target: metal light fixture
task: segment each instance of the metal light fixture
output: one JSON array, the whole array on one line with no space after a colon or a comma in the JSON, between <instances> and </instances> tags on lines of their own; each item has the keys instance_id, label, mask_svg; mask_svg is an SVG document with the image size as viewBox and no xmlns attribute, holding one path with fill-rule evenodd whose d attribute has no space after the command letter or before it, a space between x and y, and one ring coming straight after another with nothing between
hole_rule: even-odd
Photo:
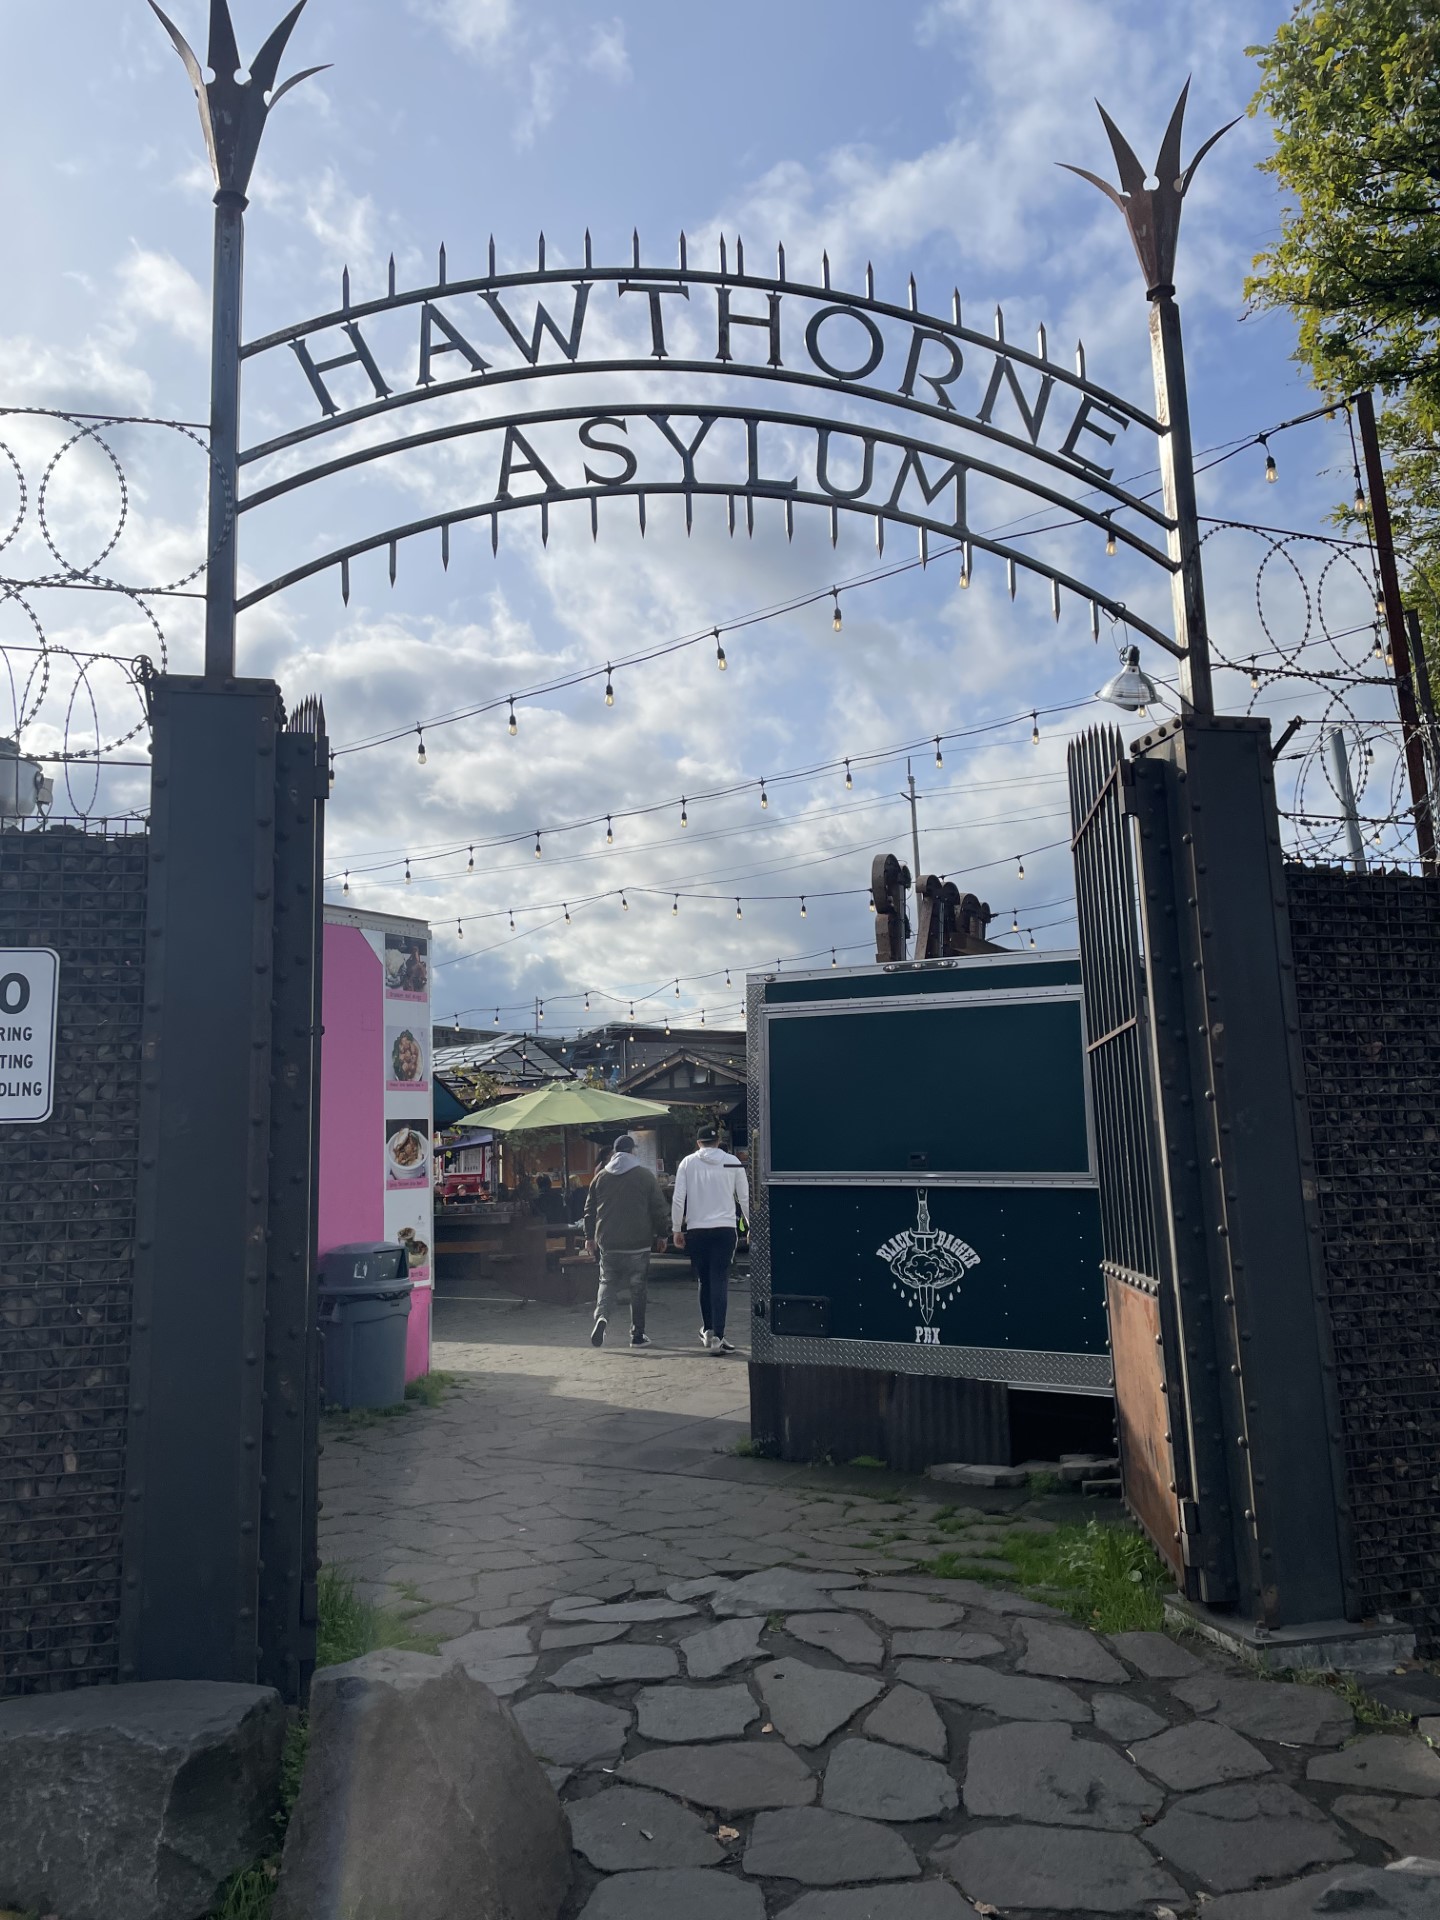
<instances>
[{"instance_id":1,"label":"metal light fixture","mask_svg":"<svg viewBox=\"0 0 1440 1920\"><path fill-rule=\"evenodd\" d=\"M1129 712L1142 712L1148 705L1158 703L1158 693L1154 683L1139 665L1140 655L1138 645L1127 649L1124 666L1097 693L1096 697Z\"/></svg>"}]
</instances>

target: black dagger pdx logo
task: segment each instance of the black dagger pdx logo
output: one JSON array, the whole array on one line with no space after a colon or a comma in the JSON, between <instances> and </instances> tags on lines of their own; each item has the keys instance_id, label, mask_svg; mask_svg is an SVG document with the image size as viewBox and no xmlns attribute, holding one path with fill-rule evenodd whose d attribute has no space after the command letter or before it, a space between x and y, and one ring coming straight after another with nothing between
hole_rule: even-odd
<instances>
[{"instance_id":1,"label":"black dagger pdx logo","mask_svg":"<svg viewBox=\"0 0 1440 1920\"><path fill-rule=\"evenodd\" d=\"M916 1329L916 1344L939 1344L940 1333L934 1317L948 1304L947 1296L969 1269L979 1264L980 1257L964 1240L931 1226L927 1192L917 1189L917 1227L902 1231L875 1251L889 1266L895 1286L910 1293L923 1321Z\"/></svg>"}]
</instances>

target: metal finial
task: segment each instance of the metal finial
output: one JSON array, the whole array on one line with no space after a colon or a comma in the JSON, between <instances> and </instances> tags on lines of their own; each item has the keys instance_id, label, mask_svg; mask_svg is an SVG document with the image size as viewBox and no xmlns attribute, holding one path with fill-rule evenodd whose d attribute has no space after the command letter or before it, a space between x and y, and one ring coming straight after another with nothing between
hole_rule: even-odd
<instances>
[{"instance_id":1,"label":"metal finial","mask_svg":"<svg viewBox=\"0 0 1440 1920\"><path fill-rule=\"evenodd\" d=\"M737 232L736 243L736 274L743 277L744 273L744 256L743 239Z\"/></svg>"},{"instance_id":2,"label":"metal finial","mask_svg":"<svg viewBox=\"0 0 1440 1920\"><path fill-rule=\"evenodd\" d=\"M584 264L586 269L590 269L593 263L592 258L592 241L590 231L587 226L584 234L583 251Z\"/></svg>"},{"instance_id":3,"label":"metal finial","mask_svg":"<svg viewBox=\"0 0 1440 1920\"><path fill-rule=\"evenodd\" d=\"M632 228L632 264L635 271L640 269L640 242L637 228Z\"/></svg>"},{"instance_id":4,"label":"metal finial","mask_svg":"<svg viewBox=\"0 0 1440 1920\"><path fill-rule=\"evenodd\" d=\"M687 236L682 228L679 235L678 255L679 263L679 268L682 273L688 270L688 247Z\"/></svg>"},{"instance_id":5,"label":"metal finial","mask_svg":"<svg viewBox=\"0 0 1440 1920\"><path fill-rule=\"evenodd\" d=\"M396 266L395 258L393 252L389 256L388 264L387 283L388 297L393 298L397 289Z\"/></svg>"},{"instance_id":6,"label":"metal finial","mask_svg":"<svg viewBox=\"0 0 1440 1920\"><path fill-rule=\"evenodd\" d=\"M342 311L348 312L351 304L350 283L350 273L347 265L342 271Z\"/></svg>"},{"instance_id":7,"label":"metal finial","mask_svg":"<svg viewBox=\"0 0 1440 1920\"><path fill-rule=\"evenodd\" d=\"M830 274L830 265L827 250L822 255L822 284L824 289L829 290L831 285Z\"/></svg>"},{"instance_id":8,"label":"metal finial","mask_svg":"<svg viewBox=\"0 0 1440 1920\"><path fill-rule=\"evenodd\" d=\"M537 250L537 272L543 273L545 269L545 237L542 229L538 235Z\"/></svg>"},{"instance_id":9,"label":"metal finial","mask_svg":"<svg viewBox=\"0 0 1440 1920\"><path fill-rule=\"evenodd\" d=\"M958 326L962 325L962 314L961 299L957 287L952 289L952 308L954 325Z\"/></svg>"},{"instance_id":10,"label":"metal finial","mask_svg":"<svg viewBox=\"0 0 1440 1920\"><path fill-rule=\"evenodd\" d=\"M873 264L867 260L865 280L866 284L866 298L874 300L874 279Z\"/></svg>"},{"instance_id":11,"label":"metal finial","mask_svg":"<svg viewBox=\"0 0 1440 1920\"><path fill-rule=\"evenodd\" d=\"M445 243L441 242L439 247L437 264L438 272L437 284L441 287L446 286L447 274L447 252Z\"/></svg>"},{"instance_id":12,"label":"metal finial","mask_svg":"<svg viewBox=\"0 0 1440 1920\"><path fill-rule=\"evenodd\" d=\"M1075 355L1076 370L1078 377L1082 380L1086 380L1086 356L1083 340L1077 339Z\"/></svg>"},{"instance_id":13,"label":"metal finial","mask_svg":"<svg viewBox=\"0 0 1440 1920\"><path fill-rule=\"evenodd\" d=\"M783 283L786 277L785 250L783 243L778 243L777 248L777 279Z\"/></svg>"},{"instance_id":14,"label":"metal finial","mask_svg":"<svg viewBox=\"0 0 1440 1920\"><path fill-rule=\"evenodd\" d=\"M1042 321L1037 328L1037 357L1043 361L1048 359L1048 348L1046 327Z\"/></svg>"},{"instance_id":15,"label":"metal finial","mask_svg":"<svg viewBox=\"0 0 1440 1920\"><path fill-rule=\"evenodd\" d=\"M492 279L496 274L496 248L493 233L488 238L487 260L488 264L488 274Z\"/></svg>"},{"instance_id":16,"label":"metal finial","mask_svg":"<svg viewBox=\"0 0 1440 1920\"><path fill-rule=\"evenodd\" d=\"M307 0L298 1L270 35L250 65L247 79L239 79L243 68L227 0L211 0L208 64L216 77L208 83L198 59L182 33L155 2L150 0L151 7L170 37L195 90L203 133L218 191L246 196L268 116L282 97L304 79L327 69L325 64L306 69L276 87L276 71Z\"/></svg>"},{"instance_id":17,"label":"metal finial","mask_svg":"<svg viewBox=\"0 0 1440 1920\"><path fill-rule=\"evenodd\" d=\"M719 267L719 273L723 277L728 273L727 259L727 248L725 236L722 231L719 237L718 249Z\"/></svg>"},{"instance_id":18,"label":"metal finial","mask_svg":"<svg viewBox=\"0 0 1440 1920\"><path fill-rule=\"evenodd\" d=\"M918 310L918 291L915 277L913 272L909 275L908 286L909 309L913 312Z\"/></svg>"},{"instance_id":19,"label":"metal finial","mask_svg":"<svg viewBox=\"0 0 1440 1920\"><path fill-rule=\"evenodd\" d=\"M1147 173L1101 103L1096 103L1111 144L1120 177L1119 189L1086 169L1066 163L1058 163L1095 186L1111 200L1125 217L1150 295L1172 288L1182 200L1203 157L1238 121L1239 115L1208 138L1183 170L1180 161L1182 126L1190 82L1187 76L1166 129L1155 166L1156 187L1146 187Z\"/></svg>"},{"instance_id":20,"label":"metal finial","mask_svg":"<svg viewBox=\"0 0 1440 1920\"><path fill-rule=\"evenodd\" d=\"M996 341L1001 343L1005 341L1003 308L997 303L994 312L994 332Z\"/></svg>"}]
</instances>

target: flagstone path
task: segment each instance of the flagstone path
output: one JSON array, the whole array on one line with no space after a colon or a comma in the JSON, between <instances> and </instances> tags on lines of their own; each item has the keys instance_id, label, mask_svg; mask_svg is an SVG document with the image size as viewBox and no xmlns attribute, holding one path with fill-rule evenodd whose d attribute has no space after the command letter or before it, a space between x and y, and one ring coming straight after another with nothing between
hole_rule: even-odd
<instances>
[{"instance_id":1,"label":"flagstone path","mask_svg":"<svg viewBox=\"0 0 1440 1920\"><path fill-rule=\"evenodd\" d=\"M652 1349L588 1348L584 1317L533 1307L440 1301L435 1362L465 1383L444 1407L329 1439L323 1461L323 1550L505 1698L561 1795L571 1822L577 1874L565 1920L967 1920L976 1915L1126 1914L1213 1920L1305 1920L1331 1913L1427 1920L1440 1914L1440 1755L1414 1735L1362 1731L1343 1697L1323 1687L1256 1680L1210 1651L1152 1633L1097 1635L996 1581L996 1550L1008 1527L1043 1527L1081 1504L986 1492L953 1509L920 1481L738 1458L732 1448L747 1430L744 1359L713 1359L694 1346L690 1297L665 1289L651 1311ZM912 1569L948 1549L983 1578L937 1579ZM1434 1871L1387 1863L1428 1856Z\"/></svg>"}]
</instances>

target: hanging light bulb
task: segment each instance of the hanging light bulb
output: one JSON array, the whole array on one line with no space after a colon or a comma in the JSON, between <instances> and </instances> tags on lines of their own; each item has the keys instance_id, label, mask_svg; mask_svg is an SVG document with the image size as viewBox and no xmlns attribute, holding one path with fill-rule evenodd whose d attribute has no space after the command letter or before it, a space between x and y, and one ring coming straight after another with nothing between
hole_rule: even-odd
<instances>
[{"instance_id":1,"label":"hanging light bulb","mask_svg":"<svg viewBox=\"0 0 1440 1920\"><path fill-rule=\"evenodd\" d=\"M1106 535L1105 544L1105 552L1107 556L1114 556L1117 549L1116 535L1109 514L1105 518Z\"/></svg>"},{"instance_id":2,"label":"hanging light bulb","mask_svg":"<svg viewBox=\"0 0 1440 1920\"><path fill-rule=\"evenodd\" d=\"M832 618L832 631L838 633L842 631L843 625L841 609L838 594L838 590L832 587L832 594L834 602Z\"/></svg>"},{"instance_id":3,"label":"hanging light bulb","mask_svg":"<svg viewBox=\"0 0 1440 1920\"><path fill-rule=\"evenodd\" d=\"M937 769L943 768L943 756L941 748L941 740L940 736L935 736L935 765Z\"/></svg>"},{"instance_id":4,"label":"hanging light bulb","mask_svg":"<svg viewBox=\"0 0 1440 1920\"><path fill-rule=\"evenodd\" d=\"M458 1033L461 1029L460 1015L459 1017L458 1011L454 1016L454 1030Z\"/></svg>"},{"instance_id":5,"label":"hanging light bulb","mask_svg":"<svg viewBox=\"0 0 1440 1920\"><path fill-rule=\"evenodd\" d=\"M1252 690L1258 690L1259 684L1259 678L1255 662L1252 661L1250 672L1250 685Z\"/></svg>"},{"instance_id":6,"label":"hanging light bulb","mask_svg":"<svg viewBox=\"0 0 1440 1920\"><path fill-rule=\"evenodd\" d=\"M677 977L674 983L674 992L676 998L680 997L680 983Z\"/></svg>"},{"instance_id":7,"label":"hanging light bulb","mask_svg":"<svg viewBox=\"0 0 1440 1920\"><path fill-rule=\"evenodd\" d=\"M611 666L607 663L607 675L604 696L606 707L614 707L614 693Z\"/></svg>"},{"instance_id":8,"label":"hanging light bulb","mask_svg":"<svg viewBox=\"0 0 1440 1920\"><path fill-rule=\"evenodd\" d=\"M1035 949L1037 944L1034 937L1033 932L1029 932L1029 946L1031 950Z\"/></svg>"},{"instance_id":9,"label":"hanging light bulb","mask_svg":"<svg viewBox=\"0 0 1440 1920\"><path fill-rule=\"evenodd\" d=\"M515 930L516 925L513 914L513 908L508 909L509 919L509 925L511 930Z\"/></svg>"},{"instance_id":10,"label":"hanging light bulb","mask_svg":"<svg viewBox=\"0 0 1440 1920\"><path fill-rule=\"evenodd\" d=\"M721 643L719 629L713 629L716 646L716 663L719 671L724 672L727 668L727 661L725 651Z\"/></svg>"},{"instance_id":11,"label":"hanging light bulb","mask_svg":"<svg viewBox=\"0 0 1440 1920\"><path fill-rule=\"evenodd\" d=\"M853 790L853 781L851 772L850 763L847 756L844 762L845 772L844 785L847 792Z\"/></svg>"},{"instance_id":12,"label":"hanging light bulb","mask_svg":"<svg viewBox=\"0 0 1440 1920\"><path fill-rule=\"evenodd\" d=\"M534 853L534 857L539 860L542 856L541 837L539 828L536 831Z\"/></svg>"},{"instance_id":13,"label":"hanging light bulb","mask_svg":"<svg viewBox=\"0 0 1440 1920\"><path fill-rule=\"evenodd\" d=\"M404 881L407 885L412 883L412 876L407 855L405 861Z\"/></svg>"},{"instance_id":14,"label":"hanging light bulb","mask_svg":"<svg viewBox=\"0 0 1440 1920\"><path fill-rule=\"evenodd\" d=\"M688 828L688 812L686 799L682 794L682 807L680 819L680 825L682 829Z\"/></svg>"},{"instance_id":15,"label":"hanging light bulb","mask_svg":"<svg viewBox=\"0 0 1440 1920\"><path fill-rule=\"evenodd\" d=\"M544 1011L543 1000L537 1000L537 1024L543 1024L544 1018Z\"/></svg>"},{"instance_id":16,"label":"hanging light bulb","mask_svg":"<svg viewBox=\"0 0 1440 1920\"><path fill-rule=\"evenodd\" d=\"M743 911L740 899L736 897L736 915L737 919L743 918Z\"/></svg>"},{"instance_id":17,"label":"hanging light bulb","mask_svg":"<svg viewBox=\"0 0 1440 1920\"><path fill-rule=\"evenodd\" d=\"M606 819L606 845L614 845L613 829L611 816L607 814Z\"/></svg>"},{"instance_id":18,"label":"hanging light bulb","mask_svg":"<svg viewBox=\"0 0 1440 1920\"><path fill-rule=\"evenodd\" d=\"M467 865L467 871L474 872L474 853L473 844L469 848L469 857Z\"/></svg>"},{"instance_id":19,"label":"hanging light bulb","mask_svg":"<svg viewBox=\"0 0 1440 1920\"><path fill-rule=\"evenodd\" d=\"M621 905L623 911L629 911L629 906L628 901L622 889L621 896Z\"/></svg>"},{"instance_id":20,"label":"hanging light bulb","mask_svg":"<svg viewBox=\"0 0 1440 1920\"><path fill-rule=\"evenodd\" d=\"M806 897L802 895L800 899L800 916L802 919L808 917L806 902Z\"/></svg>"},{"instance_id":21,"label":"hanging light bulb","mask_svg":"<svg viewBox=\"0 0 1440 1920\"><path fill-rule=\"evenodd\" d=\"M664 1036L669 1037L671 1033L671 1029L669 1017L667 1012L664 1025Z\"/></svg>"},{"instance_id":22,"label":"hanging light bulb","mask_svg":"<svg viewBox=\"0 0 1440 1920\"><path fill-rule=\"evenodd\" d=\"M512 738L518 734L518 726L513 695L509 700L508 732Z\"/></svg>"},{"instance_id":23,"label":"hanging light bulb","mask_svg":"<svg viewBox=\"0 0 1440 1920\"><path fill-rule=\"evenodd\" d=\"M457 920L457 939L463 942L464 938L464 933L463 924Z\"/></svg>"},{"instance_id":24,"label":"hanging light bulb","mask_svg":"<svg viewBox=\"0 0 1440 1920\"><path fill-rule=\"evenodd\" d=\"M1012 924L1010 932L1016 934L1020 932L1018 921L1018 910L1012 910Z\"/></svg>"},{"instance_id":25,"label":"hanging light bulb","mask_svg":"<svg viewBox=\"0 0 1440 1920\"><path fill-rule=\"evenodd\" d=\"M343 894L348 895L350 891L348 876L348 870L346 870L344 875Z\"/></svg>"},{"instance_id":26,"label":"hanging light bulb","mask_svg":"<svg viewBox=\"0 0 1440 1920\"><path fill-rule=\"evenodd\" d=\"M678 894L675 894L672 904L672 917L678 917Z\"/></svg>"},{"instance_id":27,"label":"hanging light bulb","mask_svg":"<svg viewBox=\"0 0 1440 1920\"><path fill-rule=\"evenodd\" d=\"M1138 646L1131 646L1126 652L1124 666L1097 693L1096 697L1115 705L1124 711L1135 712L1160 702L1155 684L1141 668Z\"/></svg>"},{"instance_id":28,"label":"hanging light bulb","mask_svg":"<svg viewBox=\"0 0 1440 1920\"><path fill-rule=\"evenodd\" d=\"M417 725L416 729L418 740L417 757L418 765L423 767L428 763L422 729Z\"/></svg>"},{"instance_id":29,"label":"hanging light bulb","mask_svg":"<svg viewBox=\"0 0 1440 1920\"><path fill-rule=\"evenodd\" d=\"M703 1007L700 1011L700 1020L699 1022L702 1027L706 1024L705 1019L705 1010Z\"/></svg>"},{"instance_id":30,"label":"hanging light bulb","mask_svg":"<svg viewBox=\"0 0 1440 1920\"><path fill-rule=\"evenodd\" d=\"M763 810L768 810L769 802L765 779L762 777L760 781L760 805Z\"/></svg>"},{"instance_id":31,"label":"hanging light bulb","mask_svg":"<svg viewBox=\"0 0 1440 1920\"><path fill-rule=\"evenodd\" d=\"M838 961L836 955L836 951L832 946L832 969L838 967Z\"/></svg>"},{"instance_id":32,"label":"hanging light bulb","mask_svg":"<svg viewBox=\"0 0 1440 1920\"><path fill-rule=\"evenodd\" d=\"M1038 711L1032 711L1032 732L1031 739L1032 745L1038 746L1040 739L1040 735L1038 727Z\"/></svg>"},{"instance_id":33,"label":"hanging light bulb","mask_svg":"<svg viewBox=\"0 0 1440 1920\"><path fill-rule=\"evenodd\" d=\"M730 971L727 965L725 972L725 985L727 989L732 986Z\"/></svg>"},{"instance_id":34,"label":"hanging light bulb","mask_svg":"<svg viewBox=\"0 0 1440 1920\"><path fill-rule=\"evenodd\" d=\"M564 917L564 921L566 925L573 924L568 909L568 904L562 902L562 906Z\"/></svg>"},{"instance_id":35,"label":"hanging light bulb","mask_svg":"<svg viewBox=\"0 0 1440 1920\"><path fill-rule=\"evenodd\" d=\"M1022 880L1025 878L1025 870L1023 860L1023 856L1017 856L1017 866L1018 870L1017 877Z\"/></svg>"},{"instance_id":36,"label":"hanging light bulb","mask_svg":"<svg viewBox=\"0 0 1440 1920\"><path fill-rule=\"evenodd\" d=\"M1353 509L1356 514L1363 516L1368 510L1367 503L1358 466L1354 471L1355 489L1353 501Z\"/></svg>"},{"instance_id":37,"label":"hanging light bulb","mask_svg":"<svg viewBox=\"0 0 1440 1920\"><path fill-rule=\"evenodd\" d=\"M587 989L584 996L584 1012L590 1013L590 997Z\"/></svg>"},{"instance_id":38,"label":"hanging light bulb","mask_svg":"<svg viewBox=\"0 0 1440 1920\"><path fill-rule=\"evenodd\" d=\"M494 1024L498 1027L500 1023L500 1010L497 1005L494 1015Z\"/></svg>"},{"instance_id":39,"label":"hanging light bulb","mask_svg":"<svg viewBox=\"0 0 1440 1920\"><path fill-rule=\"evenodd\" d=\"M1266 449L1265 470L1265 478L1267 483L1274 484L1278 479L1278 470L1274 456L1269 447L1267 436L1261 434L1258 443Z\"/></svg>"},{"instance_id":40,"label":"hanging light bulb","mask_svg":"<svg viewBox=\"0 0 1440 1920\"><path fill-rule=\"evenodd\" d=\"M629 1005L629 1019L632 1024L634 1021L635 1015L633 1001Z\"/></svg>"},{"instance_id":41,"label":"hanging light bulb","mask_svg":"<svg viewBox=\"0 0 1440 1920\"><path fill-rule=\"evenodd\" d=\"M877 909L872 895L869 899L868 903L870 912L874 915L877 911Z\"/></svg>"}]
</instances>

